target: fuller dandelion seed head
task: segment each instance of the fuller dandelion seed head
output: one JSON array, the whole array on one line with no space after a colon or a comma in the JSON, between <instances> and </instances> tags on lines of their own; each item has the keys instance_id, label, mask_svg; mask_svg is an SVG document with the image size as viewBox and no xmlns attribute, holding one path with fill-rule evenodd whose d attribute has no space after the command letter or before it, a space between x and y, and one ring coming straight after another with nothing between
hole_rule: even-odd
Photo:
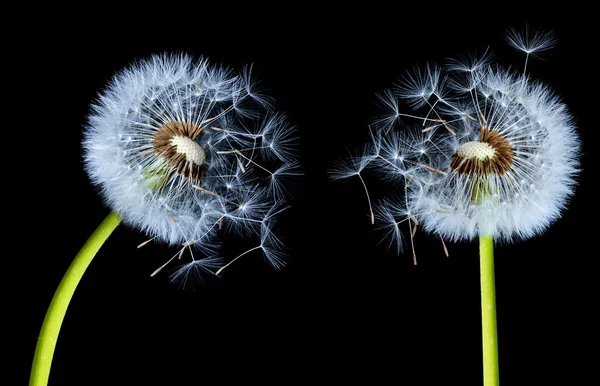
<instances>
[{"instance_id":1,"label":"fuller dandelion seed head","mask_svg":"<svg viewBox=\"0 0 600 386\"><path fill-rule=\"evenodd\" d=\"M269 99L256 90L249 68L239 73L184 54L177 55L163 54L136 62L116 75L94 103L87 123L83 142L85 167L93 183L99 187L106 202L125 222L143 231L158 241L183 248L200 250L201 256L192 256L191 265L172 277L183 278L186 272L195 274L215 266L219 235L223 230L235 230L241 235L255 235L259 243L269 213L269 225L275 221L269 208L279 207L287 192L287 179L300 174L295 149L295 135L285 116L275 111ZM196 261L203 256L211 256L206 264Z\"/></svg>"},{"instance_id":2,"label":"fuller dandelion seed head","mask_svg":"<svg viewBox=\"0 0 600 386\"><path fill-rule=\"evenodd\" d=\"M396 199L383 201L375 210L382 226L398 245L402 245L403 238L397 228L404 229L412 235L417 227L446 240L456 241L473 239L481 235L492 235L496 240L511 241L528 238L541 233L560 216L573 193L579 168L580 143L572 116L556 94L546 85L533 79L526 73L506 68L492 61L488 51L479 60L473 57L452 60L447 67L430 66L407 75L397 90L387 91L379 95L388 113L371 126L371 143L354 164L362 167L354 169L356 175L365 168L371 168L390 183ZM527 54L546 49L555 44L551 34L545 33L530 33L526 36L513 29L509 34L509 44ZM351 171L338 167L333 170L334 177L351 177ZM405 113L400 110L404 102L414 109Z\"/></svg>"}]
</instances>

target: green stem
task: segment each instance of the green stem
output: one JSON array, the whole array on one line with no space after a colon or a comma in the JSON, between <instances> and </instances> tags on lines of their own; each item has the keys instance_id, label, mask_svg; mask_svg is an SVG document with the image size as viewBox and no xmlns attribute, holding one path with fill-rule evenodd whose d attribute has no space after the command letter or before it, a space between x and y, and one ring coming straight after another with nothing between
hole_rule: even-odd
<instances>
[{"instance_id":1,"label":"green stem","mask_svg":"<svg viewBox=\"0 0 600 386\"><path fill-rule=\"evenodd\" d=\"M480 261L481 283L482 319L483 366L484 386L499 386L498 354L497 322L496 313L496 304L494 270L494 260L493 237L481 235L480 238Z\"/></svg>"},{"instance_id":2,"label":"green stem","mask_svg":"<svg viewBox=\"0 0 600 386\"><path fill-rule=\"evenodd\" d=\"M70 301L79 282L85 271L100 248L113 231L122 220L112 211L103 221L92 234L76 256L65 274L56 291L49 306L42 325L35 352L30 377L30 386L45 386L48 382L51 364L60 328Z\"/></svg>"}]
</instances>

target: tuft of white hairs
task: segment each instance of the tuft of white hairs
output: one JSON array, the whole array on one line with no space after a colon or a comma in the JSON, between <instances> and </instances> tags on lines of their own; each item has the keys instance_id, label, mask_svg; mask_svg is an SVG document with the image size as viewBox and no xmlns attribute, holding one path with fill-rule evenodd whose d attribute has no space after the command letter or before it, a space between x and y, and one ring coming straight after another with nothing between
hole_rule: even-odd
<instances>
[{"instance_id":1,"label":"tuft of white hairs","mask_svg":"<svg viewBox=\"0 0 600 386\"><path fill-rule=\"evenodd\" d=\"M185 284L190 277L217 268L220 232L229 231L242 237L255 236L258 243L262 245L266 227L275 222L273 207L281 209L288 194L287 179L301 174L296 154L295 129L287 123L285 115L275 111L270 99L257 90L248 67L237 73L225 67L214 65L204 58L195 59L191 55L166 53L135 62L115 75L93 104L85 128L83 144L85 168L91 180L99 189L107 205L119 215L124 222L140 230L156 241L189 250L192 261L171 277ZM152 149L154 134L168 122L190 122L203 129L196 141L204 151L204 171L200 180L194 180L179 173ZM272 261L270 251L265 257L278 269L284 264L281 258ZM270 246L282 245L269 228ZM156 170L166 171L158 177ZM157 177L162 188L156 188Z\"/></svg>"},{"instance_id":2,"label":"tuft of white hairs","mask_svg":"<svg viewBox=\"0 0 600 386\"><path fill-rule=\"evenodd\" d=\"M373 210L378 227L384 230L391 245L395 244L399 253L403 249L404 234L409 234L414 255L413 235L417 227L444 240L455 241L471 240L482 235L492 235L495 240L509 242L525 239L540 234L561 215L574 191L579 170L580 142L573 118L559 98L548 85L534 80L527 74L514 71L494 62L487 51L479 58L470 56L451 60L447 66L428 65L404 77L404 82L395 89L385 91L379 95L385 113L370 126L371 139L360 155L339 162L331 171L333 179L361 176L363 169L372 169L389 187L389 193ZM462 144L479 140L481 127L490 128L507 140L514 155L512 165L506 173L489 174L484 177L458 173L450 167L452 158ZM556 42L550 33L512 30L508 33L508 41L514 47L528 55L550 48ZM473 198L481 181L494 188L478 200ZM405 113L399 108L406 103L416 111Z\"/></svg>"}]
</instances>

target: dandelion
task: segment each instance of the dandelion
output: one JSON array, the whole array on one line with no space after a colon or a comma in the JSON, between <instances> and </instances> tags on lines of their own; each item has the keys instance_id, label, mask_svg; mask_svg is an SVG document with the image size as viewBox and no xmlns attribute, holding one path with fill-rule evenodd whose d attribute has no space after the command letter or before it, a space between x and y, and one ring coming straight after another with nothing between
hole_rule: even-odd
<instances>
[{"instance_id":1,"label":"dandelion","mask_svg":"<svg viewBox=\"0 0 600 386\"><path fill-rule=\"evenodd\" d=\"M493 277L493 240L513 242L541 234L551 224L560 217L574 191L579 166L580 144L572 116L556 94L546 84L534 80L525 72L516 72L493 62L491 54L486 51L484 55L451 60L447 66L429 65L406 76L400 86L378 95L387 112L370 126L371 140L360 155L341 163L332 170L333 178L344 178L360 174L365 169L371 169L392 186L393 194L373 209L369 200L370 210L392 244L401 252L405 243L402 230L408 235L415 265L416 257L413 234L419 228L441 240L447 254L444 240L453 242L480 239L481 269L484 334L484 375L487 385L494 385L497 380L496 328ZM529 57L553 46L555 41L550 33L512 30L508 34L508 43ZM401 112L402 102L417 110L412 113Z\"/></svg>"},{"instance_id":2,"label":"dandelion","mask_svg":"<svg viewBox=\"0 0 600 386\"><path fill-rule=\"evenodd\" d=\"M172 272L170 278L184 288L208 275L220 273L236 259L224 266L224 257L219 254L220 235L226 232L239 237L254 237L257 245L241 255L262 251L266 261L277 270L285 265L283 245L273 230L277 218L287 207L284 203L289 194L287 180L301 174L297 159L294 128L287 123L285 115L275 111L272 101L257 89L249 67L239 73L184 54L174 55L162 54L137 62L117 74L93 104L85 129L83 143L85 168L111 212L82 249L59 287L46 317L38 343L30 381L32 385L46 385L55 342L68 303L83 272L104 241L121 222L148 235L150 239L140 244L140 248L150 242L165 243L176 248L176 253L150 274L157 275L167 266L186 257L187 261Z\"/></svg>"},{"instance_id":3,"label":"dandelion","mask_svg":"<svg viewBox=\"0 0 600 386\"><path fill-rule=\"evenodd\" d=\"M282 114L273 111L270 100L257 91L251 81L249 68L237 76L227 69L211 66L205 58L197 61L186 55L173 56L154 56L118 74L93 107L84 137L85 165L93 183L99 187L106 202L126 223L147 233L153 241L166 243L181 249L174 257L181 257L181 252L188 250L192 266L214 267L219 232L226 231L242 236L256 235L258 239L272 207L279 207L286 194L286 178L299 174L295 153L294 132ZM207 265L198 264L194 250L212 261ZM172 278L186 279L183 273L191 270L184 268ZM156 274L174 259L170 259L151 275Z\"/></svg>"}]
</instances>

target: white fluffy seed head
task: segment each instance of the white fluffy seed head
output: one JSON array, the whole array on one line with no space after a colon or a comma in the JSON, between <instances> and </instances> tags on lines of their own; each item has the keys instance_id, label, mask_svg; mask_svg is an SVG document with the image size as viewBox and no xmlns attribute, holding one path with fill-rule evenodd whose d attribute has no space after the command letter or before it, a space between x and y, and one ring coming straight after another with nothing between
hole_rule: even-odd
<instances>
[{"instance_id":1,"label":"white fluffy seed head","mask_svg":"<svg viewBox=\"0 0 600 386\"><path fill-rule=\"evenodd\" d=\"M488 54L481 59L455 60L447 67L429 66L405 77L404 85L399 89L386 92L380 97L387 112L371 126L371 142L362 155L353 159L349 166L333 170L334 177L343 178L360 175L363 169L372 168L385 183L394 184L388 191L397 193L399 197L387 197L375 212L387 234L401 247L403 238L399 230L405 228L411 238L416 227L449 241L472 240L482 235L490 235L499 241L510 242L531 237L541 233L560 216L574 192L579 171L580 141L573 119L566 107L547 85L533 80L527 75L492 62ZM508 40L514 47L529 54L547 49L553 44L548 33L523 35L512 29ZM407 102L415 110L404 113L398 109Z\"/></svg>"},{"instance_id":2,"label":"white fluffy seed head","mask_svg":"<svg viewBox=\"0 0 600 386\"><path fill-rule=\"evenodd\" d=\"M268 217L268 224L274 224L277 216L269 211L290 196L285 196L287 181L300 173L296 155L294 129L286 121L285 115L276 112L268 99L257 90L248 69L238 74L229 69L212 65L205 59L196 60L190 56L163 54L136 62L116 75L94 103L85 129L83 144L86 170L108 205L128 224L148 234L153 240L188 250L196 249L195 260L199 258L198 251L212 262L218 255L220 233L230 231L240 236L254 237L259 244ZM269 227L270 238L277 239ZM241 214L239 207L247 208Z\"/></svg>"}]
</instances>

